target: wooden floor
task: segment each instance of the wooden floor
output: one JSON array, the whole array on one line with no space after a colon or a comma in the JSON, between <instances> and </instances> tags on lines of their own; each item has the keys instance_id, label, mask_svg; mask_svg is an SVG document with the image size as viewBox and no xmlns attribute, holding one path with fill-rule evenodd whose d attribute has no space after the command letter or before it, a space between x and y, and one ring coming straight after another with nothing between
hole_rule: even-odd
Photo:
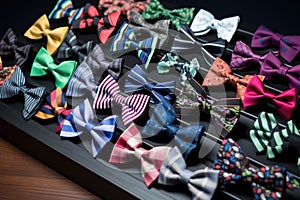
<instances>
[{"instance_id":1,"label":"wooden floor","mask_svg":"<svg viewBox=\"0 0 300 200\"><path fill-rule=\"evenodd\" d=\"M0 137L0 199L3 200L36 200L34 199L43 200L72 200L76 199L85 200L99 200L101 199L60 174L27 154L7 141Z\"/></svg>"}]
</instances>

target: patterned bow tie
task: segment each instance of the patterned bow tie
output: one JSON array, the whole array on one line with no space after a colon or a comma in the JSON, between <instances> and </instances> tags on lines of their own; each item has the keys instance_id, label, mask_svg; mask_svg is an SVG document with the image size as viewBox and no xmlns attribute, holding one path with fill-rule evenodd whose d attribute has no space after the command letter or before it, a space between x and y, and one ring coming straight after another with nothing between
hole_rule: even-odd
<instances>
[{"instance_id":1,"label":"patterned bow tie","mask_svg":"<svg viewBox=\"0 0 300 200\"><path fill-rule=\"evenodd\" d=\"M300 72L299 74L300 68L300 64L296 65L292 67L288 67L284 65L283 64L272 52L269 52L266 56L264 61L260 69L260 74L265 75L267 81L268 80L284 77L288 80L288 84L290 88L294 88L298 91L300 91Z\"/></svg>"},{"instance_id":2,"label":"patterned bow tie","mask_svg":"<svg viewBox=\"0 0 300 200\"><path fill-rule=\"evenodd\" d=\"M213 14L203 9L200 9L200 10L196 15L191 25L191 28L193 32L194 32L196 36L200 35L204 35L210 31L212 29L217 31L218 38L221 38L230 42L238 26L240 20L239 16L237 16L221 19L223 20L218 20L214 18Z\"/></svg>"},{"instance_id":3,"label":"patterned bow tie","mask_svg":"<svg viewBox=\"0 0 300 200\"><path fill-rule=\"evenodd\" d=\"M291 174L284 168L276 165L257 168L251 165L243 151L239 145L230 138L222 141L222 144L217 154L217 157L214 163L214 169L220 170L219 183L223 186L237 185L239 188L246 184L251 186L254 197L255 200L266 199L280 199L286 188L292 190L295 188L299 188L299 184L292 174Z\"/></svg>"},{"instance_id":4,"label":"patterned bow tie","mask_svg":"<svg viewBox=\"0 0 300 200\"><path fill-rule=\"evenodd\" d=\"M101 17L97 9L97 8L89 3L87 3L84 8L84 11L82 16L78 19L74 21L72 25L72 29L84 29L94 27L96 27L99 38L100 41L105 44L114 31L120 20L120 12L113 12L106 16Z\"/></svg>"},{"instance_id":5,"label":"patterned bow tie","mask_svg":"<svg viewBox=\"0 0 300 200\"><path fill-rule=\"evenodd\" d=\"M94 48L95 44L95 42L93 41L89 41L81 45L78 43L77 38L73 31L71 30L69 30L68 34L59 48L58 52L57 53L57 59L62 60L76 59L80 64L92 50Z\"/></svg>"},{"instance_id":6,"label":"patterned bow tie","mask_svg":"<svg viewBox=\"0 0 300 200\"><path fill-rule=\"evenodd\" d=\"M58 19L66 17L68 18L68 21L69 25L72 25L74 21L75 20L79 18L82 15L84 7L76 8L74 8L72 1L73 0L58 0L56 5L55 5L53 9L50 13L48 17L50 19Z\"/></svg>"},{"instance_id":7,"label":"patterned bow tie","mask_svg":"<svg viewBox=\"0 0 300 200\"><path fill-rule=\"evenodd\" d=\"M63 41L67 34L69 29L66 25L66 27L61 27L51 30L50 28L50 24L46 14L44 14L25 32L24 36L33 40L39 40L46 36L47 40L46 50L52 55L56 52Z\"/></svg>"},{"instance_id":8,"label":"patterned bow tie","mask_svg":"<svg viewBox=\"0 0 300 200\"><path fill-rule=\"evenodd\" d=\"M47 51L45 48L41 47L34 60L32 66L30 74L30 76L42 76L46 75L50 73L54 76L55 80L55 83L56 87L59 87L63 89L68 83L72 75L75 70L77 65L77 61L64 61L57 65L52 57Z\"/></svg>"},{"instance_id":9,"label":"patterned bow tie","mask_svg":"<svg viewBox=\"0 0 300 200\"><path fill-rule=\"evenodd\" d=\"M165 8L164 7L162 3L158 0L151 0L150 4L147 7L142 14L142 16L146 19L154 19L163 18L170 19L172 23L176 28L178 30L180 30L180 28L183 24L187 24L189 25L193 18L195 9L194 7L188 8L184 8L169 10Z\"/></svg>"},{"instance_id":10,"label":"patterned bow tie","mask_svg":"<svg viewBox=\"0 0 300 200\"><path fill-rule=\"evenodd\" d=\"M192 199L196 200L203 200L212 199L213 196L218 184L219 171L217 170L207 168L203 169L199 169L195 171L192 171L187 168L185 161L182 156L179 149L175 146L170 150L165 159L160 169L160 173L158 179L158 183L165 185L176 185L180 183L187 185L188 189L192 195Z\"/></svg>"},{"instance_id":11,"label":"patterned bow tie","mask_svg":"<svg viewBox=\"0 0 300 200\"><path fill-rule=\"evenodd\" d=\"M112 107L113 103L116 103L122 106L122 116L123 122L125 126L139 117L143 114L148 104L150 97L150 96L142 94L134 94L126 97L121 94L120 88L118 84L112 76L108 75L107 75L105 79L102 81L98 87L93 106L96 109L108 109Z\"/></svg>"},{"instance_id":12,"label":"patterned bow tie","mask_svg":"<svg viewBox=\"0 0 300 200\"><path fill-rule=\"evenodd\" d=\"M151 92L151 96L150 100L151 102L156 104L162 101L162 98L166 98L169 102L174 102L175 96L174 91L175 85L174 81L155 83L149 82L149 81L145 72L137 65L135 65L135 66L129 73L126 80L124 92L130 94L137 91L145 89Z\"/></svg>"},{"instance_id":13,"label":"patterned bow tie","mask_svg":"<svg viewBox=\"0 0 300 200\"><path fill-rule=\"evenodd\" d=\"M60 131L63 124L68 115L70 114L72 110L71 109L67 109L67 102L61 88L56 88L56 89L52 91L50 95L46 97L46 101L45 103L35 115L37 117L41 119L52 119L56 117L58 122L54 132L58 133Z\"/></svg>"},{"instance_id":14,"label":"patterned bow tie","mask_svg":"<svg viewBox=\"0 0 300 200\"><path fill-rule=\"evenodd\" d=\"M0 56L0 87L4 84L6 80L7 80L11 77L15 70L17 66L16 65L7 67L3 67L2 60Z\"/></svg>"},{"instance_id":15,"label":"patterned bow tie","mask_svg":"<svg viewBox=\"0 0 300 200\"><path fill-rule=\"evenodd\" d=\"M39 109L42 104L44 95L45 95L45 87L29 88L26 87L25 82L25 78L20 68L18 67L17 66L12 76L6 81L5 82L0 89L0 99L4 99L9 98L16 96L20 93L24 96L24 107L22 113L23 116L26 120L33 116Z\"/></svg>"},{"instance_id":16,"label":"patterned bow tie","mask_svg":"<svg viewBox=\"0 0 300 200\"><path fill-rule=\"evenodd\" d=\"M134 162L137 158L141 163L141 172L145 183L148 188L156 179L159 175L160 168L166 156L171 148L164 146L155 147L149 150L144 149L142 146L142 137L137 127L132 123L121 135L118 139L112 151L109 162L114 163L125 163Z\"/></svg>"},{"instance_id":17,"label":"patterned bow tie","mask_svg":"<svg viewBox=\"0 0 300 200\"><path fill-rule=\"evenodd\" d=\"M251 47L254 48L263 48L274 47L279 48L279 55L289 62L292 62L295 57L299 54L300 50L300 36L290 35L292 36L284 36L280 34L275 32L264 25L262 25L258 27L258 28L255 32L252 38Z\"/></svg>"},{"instance_id":18,"label":"patterned bow tie","mask_svg":"<svg viewBox=\"0 0 300 200\"><path fill-rule=\"evenodd\" d=\"M296 106L297 100L297 93L295 88L290 89L283 92L279 94L275 94L267 90L264 86L261 80L255 75L251 80L248 85L245 92L244 97L244 108L246 109L257 104L261 104L261 103L266 101L269 100L274 104L277 111L286 120L290 120L292 116L294 110Z\"/></svg>"},{"instance_id":19,"label":"patterned bow tie","mask_svg":"<svg viewBox=\"0 0 300 200\"><path fill-rule=\"evenodd\" d=\"M71 113L64 122L60 134L61 137L77 137L81 135L86 131L90 133L91 137L91 146L92 152L94 159L98 155L103 148L112 138L116 128L117 124L118 117L115 115L104 118L100 123L96 118L96 115L88 99L83 100L77 107L75 107Z\"/></svg>"},{"instance_id":20,"label":"patterned bow tie","mask_svg":"<svg viewBox=\"0 0 300 200\"><path fill-rule=\"evenodd\" d=\"M244 98L244 95L246 88L249 83L249 82L253 77L253 75L246 75L242 78L240 78L232 74L232 71L229 65L224 61L220 58L217 57L206 75L202 84L202 86L216 86L221 85L225 83L228 83L232 85L236 88L236 97L241 99L243 102ZM263 81L264 80L264 76L258 74L258 78Z\"/></svg>"},{"instance_id":21,"label":"patterned bow tie","mask_svg":"<svg viewBox=\"0 0 300 200\"><path fill-rule=\"evenodd\" d=\"M19 46L15 43L17 43L17 38L15 34L11 28L9 28L4 35L0 42L0 56L9 56L14 55L15 61L15 63L13 63L19 67L22 67L23 65L27 60L31 49L31 45L29 44L28 44L24 46Z\"/></svg>"},{"instance_id":22,"label":"patterned bow tie","mask_svg":"<svg viewBox=\"0 0 300 200\"><path fill-rule=\"evenodd\" d=\"M115 36L113 41L110 47L110 51L114 53L121 53L125 51L126 50L136 50L138 54L139 59L143 65L144 63L146 68L147 68L150 61L155 50L157 45L158 39L157 37L150 37L145 39L141 41L137 41L136 37L134 33L130 27L126 22L124 22L118 31L118 32Z\"/></svg>"}]
</instances>

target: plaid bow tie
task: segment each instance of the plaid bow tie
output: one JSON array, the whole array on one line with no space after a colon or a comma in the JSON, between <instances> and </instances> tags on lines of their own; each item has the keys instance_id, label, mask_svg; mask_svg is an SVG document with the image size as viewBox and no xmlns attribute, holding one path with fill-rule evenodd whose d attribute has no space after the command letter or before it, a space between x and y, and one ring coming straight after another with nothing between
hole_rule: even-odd
<instances>
[{"instance_id":1,"label":"plaid bow tie","mask_svg":"<svg viewBox=\"0 0 300 200\"><path fill-rule=\"evenodd\" d=\"M52 55L56 52L66 36L70 27L66 27L68 26L56 28L52 30L50 28L50 24L46 14L44 14L25 32L24 36L33 40L39 40L46 36L47 40L46 50Z\"/></svg>"},{"instance_id":2,"label":"plaid bow tie","mask_svg":"<svg viewBox=\"0 0 300 200\"><path fill-rule=\"evenodd\" d=\"M7 67L3 67L2 60L0 56L0 87L4 84L6 80L7 80L11 77L15 70L17 66L16 65Z\"/></svg>"},{"instance_id":3,"label":"plaid bow tie","mask_svg":"<svg viewBox=\"0 0 300 200\"><path fill-rule=\"evenodd\" d=\"M9 28L4 35L0 42L0 56L9 56L14 55L15 61L15 63L13 63L19 67L22 67L23 65L27 60L31 49L31 45L29 44L28 44L24 46L18 46L17 43L17 38L15 34L11 28Z\"/></svg>"},{"instance_id":4,"label":"plaid bow tie","mask_svg":"<svg viewBox=\"0 0 300 200\"><path fill-rule=\"evenodd\" d=\"M196 200L203 200L212 199L214 193L217 188L218 184L219 171L217 170L207 168L203 169L199 169L195 171L190 171L187 167L185 161L182 156L179 149L175 146L170 150L165 159L160 169L160 173L158 179L158 183L165 185L172 185L183 184L187 185L188 189L192 195L192 199Z\"/></svg>"},{"instance_id":5,"label":"plaid bow tie","mask_svg":"<svg viewBox=\"0 0 300 200\"><path fill-rule=\"evenodd\" d=\"M35 115L37 117L41 119L52 119L56 117L58 122L54 132L58 133L60 131L63 124L65 120L71 112L72 111L71 109L67 109L67 102L61 88L56 88L56 89L52 91L50 95L46 97L46 101L45 103Z\"/></svg>"},{"instance_id":6,"label":"plaid bow tie","mask_svg":"<svg viewBox=\"0 0 300 200\"><path fill-rule=\"evenodd\" d=\"M230 138L229 139L223 140L214 163L214 169L220 170L219 183L223 186L238 185L239 188L246 184L251 186L254 197L254 199L258 200L263 199L280 199L286 188L292 190L295 188L299 188L299 182L295 179L293 175L289 173L286 169L277 165L258 168L255 167L250 164L246 156L240 146Z\"/></svg>"},{"instance_id":7,"label":"plaid bow tie","mask_svg":"<svg viewBox=\"0 0 300 200\"><path fill-rule=\"evenodd\" d=\"M139 117L143 114L148 104L150 97L150 96L142 94L134 94L126 97L121 94L120 88L118 84L112 76L108 75L107 75L105 79L102 81L98 87L93 106L96 109L108 109L112 107L113 103L116 103L122 106L122 116L123 122L125 126Z\"/></svg>"},{"instance_id":8,"label":"plaid bow tie","mask_svg":"<svg viewBox=\"0 0 300 200\"><path fill-rule=\"evenodd\" d=\"M86 99L71 111L71 113L64 122L60 134L61 137L76 137L80 136L86 132L90 133L91 137L91 146L93 157L97 157L100 152L103 148L112 138L116 128L117 124L118 117L115 115L110 116L105 118L100 122L96 119L96 115L88 99Z\"/></svg>"},{"instance_id":9,"label":"plaid bow tie","mask_svg":"<svg viewBox=\"0 0 300 200\"><path fill-rule=\"evenodd\" d=\"M121 135L118 139L113 149L110 157L109 162L114 163L127 163L132 162L137 159L141 161L141 172L145 183L148 188L156 179L159 175L160 168L166 156L171 148L165 146L155 147L149 150L144 149L142 146L142 137L137 127L132 123Z\"/></svg>"},{"instance_id":10,"label":"plaid bow tie","mask_svg":"<svg viewBox=\"0 0 300 200\"><path fill-rule=\"evenodd\" d=\"M25 78L20 68L18 67L17 66L12 76L6 81L5 82L0 89L0 99L4 99L9 98L16 96L20 93L23 95L24 101L24 107L22 112L23 116L26 120L33 116L39 109L43 101L43 98L45 94L45 87L29 88L26 87L25 82Z\"/></svg>"}]
</instances>

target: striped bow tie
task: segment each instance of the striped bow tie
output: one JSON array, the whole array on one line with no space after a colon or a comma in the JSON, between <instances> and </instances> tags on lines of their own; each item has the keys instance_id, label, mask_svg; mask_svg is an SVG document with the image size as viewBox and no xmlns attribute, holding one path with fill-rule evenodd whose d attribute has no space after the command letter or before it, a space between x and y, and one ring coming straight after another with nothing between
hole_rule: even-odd
<instances>
[{"instance_id":1,"label":"striped bow tie","mask_svg":"<svg viewBox=\"0 0 300 200\"><path fill-rule=\"evenodd\" d=\"M33 116L39 109L42 104L45 93L45 87L29 88L26 87L25 82L25 78L23 74L23 73L19 67L16 67L16 68L12 76L6 81L5 82L0 89L0 99L4 99L9 98L16 96L20 93L23 95L24 101L24 107L22 113L23 116L26 120Z\"/></svg>"},{"instance_id":2,"label":"striped bow tie","mask_svg":"<svg viewBox=\"0 0 300 200\"><path fill-rule=\"evenodd\" d=\"M27 60L28 59L31 48L31 45L29 44L22 46L18 46L17 43L17 38L15 34L11 28L9 28L4 35L0 42L0 56L9 56L14 55L15 62L13 63L19 67L23 67L23 65Z\"/></svg>"},{"instance_id":3,"label":"striped bow tie","mask_svg":"<svg viewBox=\"0 0 300 200\"><path fill-rule=\"evenodd\" d=\"M48 19L46 14L44 14L25 32L24 36L33 40L40 40L45 37L46 37L47 41L46 49L51 55L55 54L61 44L68 33L69 27L66 26L53 29L52 31L50 28L50 23Z\"/></svg>"},{"instance_id":4,"label":"striped bow tie","mask_svg":"<svg viewBox=\"0 0 300 200\"><path fill-rule=\"evenodd\" d=\"M110 157L109 162L114 163L127 163L134 162L137 158L141 163L141 172L145 183L148 188L156 179L159 175L160 168L166 156L171 148L165 146L155 147L149 150L144 149L142 146L142 137L137 127L132 123L121 135L118 139L113 149Z\"/></svg>"},{"instance_id":5,"label":"striped bow tie","mask_svg":"<svg viewBox=\"0 0 300 200\"><path fill-rule=\"evenodd\" d=\"M214 169L220 170L219 182L223 187L235 185L239 188L247 188L247 185L251 186L254 197L255 200L266 199L272 200L281 198L286 189L292 190L296 188L298 189L300 185L293 175L289 173L286 169L277 165L258 168L250 164L248 160L241 147L235 142L231 138L223 140L218 152L214 164Z\"/></svg>"},{"instance_id":6,"label":"striped bow tie","mask_svg":"<svg viewBox=\"0 0 300 200\"><path fill-rule=\"evenodd\" d=\"M3 67L2 60L0 56L0 87L4 84L6 80L7 80L11 77L15 70L17 66L16 65L7 67Z\"/></svg>"},{"instance_id":7,"label":"striped bow tie","mask_svg":"<svg viewBox=\"0 0 300 200\"><path fill-rule=\"evenodd\" d=\"M118 31L118 32L115 36L110 47L111 52L116 54L125 53L124 51L136 50L140 61L141 61L141 63L145 65L145 68L147 68L154 53L158 41L158 37L152 37L144 39L138 42L134 33L130 27L126 22L124 22Z\"/></svg>"},{"instance_id":8,"label":"striped bow tie","mask_svg":"<svg viewBox=\"0 0 300 200\"><path fill-rule=\"evenodd\" d=\"M97 157L107 142L109 142L113 136L117 125L118 117L115 115L110 116L105 118L100 122L96 119L96 115L88 99L86 99L71 111L71 113L64 122L61 129L60 136L69 138L81 136L87 131L91 136L91 143L87 146L91 146L91 150L94 158ZM85 137L87 136L82 136Z\"/></svg>"},{"instance_id":9,"label":"striped bow tie","mask_svg":"<svg viewBox=\"0 0 300 200\"><path fill-rule=\"evenodd\" d=\"M192 199L197 200L205 200L212 199L214 193L217 188L218 184L219 171L209 168L199 169L195 171L192 171L187 168L185 161L182 156L179 149L175 146L170 150L165 159L160 169L160 173L158 179L158 183L164 185L176 185L183 184L187 185L188 189L192 195Z\"/></svg>"},{"instance_id":10,"label":"striped bow tie","mask_svg":"<svg viewBox=\"0 0 300 200\"><path fill-rule=\"evenodd\" d=\"M41 119L52 119L56 117L57 117L57 125L54 132L58 133L61 129L62 125L67 117L71 112L72 111L71 109L67 109L67 102L65 98L64 94L61 89L62 88L56 88L56 89L52 91L50 95L46 97L46 101L35 115L37 117Z\"/></svg>"},{"instance_id":11,"label":"striped bow tie","mask_svg":"<svg viewBox=\"0 0 300 200\"><path fill-rule=\"evenodd\" d=\"M134 94L126 97L121 94L120 88L118 84L112 76L108 75L107 75L105 79L101 82L97 89L97 92L94 101L93 107L96 109L108 109L112 107L113 103L115 103L119 104L122 108L122 116L123 122L125 126L139 117L143 114L148 104L150 97L150 96L142 94Z\"/></svg>"}]
</instances>

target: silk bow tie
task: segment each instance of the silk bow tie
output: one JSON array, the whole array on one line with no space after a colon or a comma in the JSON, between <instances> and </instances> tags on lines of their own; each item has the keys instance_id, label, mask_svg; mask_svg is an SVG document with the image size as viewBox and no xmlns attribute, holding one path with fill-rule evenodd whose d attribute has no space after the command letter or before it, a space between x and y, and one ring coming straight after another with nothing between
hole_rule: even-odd
<instances>
[{"instance_id":1,"label":"silk bow tie","mask_svg":"<svg viewBox=\"0 0 300 200\"><path fill-rule=\"evenodd\" d=\"M130 94L137 91L145 89L152 93L150 100L151 102L156 104L162 101L162 98L166 98L169 101L174 102L175 96L174 91L175 85L174 81L155 83L149 82L149 81L145 72L138 66L140 65L135 65L135 66L129 73L126 79L124 92Z\"/></svg>"},{"instance_id":2,"label":"silk bow tie","mask_svg":"<svg viewBox=\"0 0 300 200\"><path fill-rule=\"evenodd\" d=\"M47 40L46 50L52 55L56 52L66 36L68 32L69 28L66 26L67 27L62 27L56 28L52 30L50 28L50 24L46 14L44 14L25 32L24 36L33 40L39 40L46 36Z\"/></svg>"},{"instance_id":3,"label":"silk bow tie","mask_svg":"<svg viewBox=\"0 0 300 200\"><path fill-rule=\"evenodd\" d=\"M245 184L251 186L254 197L255 200L264 199L280 199L286 188L292 190L295 188L299 188L299 182L295 179L293 175L289 173L286 169L277 165L258 168L251 165L248 160L246 156L240 146L230 138L222 141L222 144L217 154L217 157L214 163L214 169L220 170L219 183L223 186L237 185L240 189Z\"/></svg>"},{"instance_id":4,"label":"silk bow tie","mask_svg":"<svg viewBox=\"0 0 300 200\"><path fill-rule=\"evenodd\" d=\"M266 89L263 84L261 80L255 75L250 81L246 89L244 96L244 108L246 109L257 104L267 101L265 100L269 100L274 104L277 111L286 120L290 120L292 116L294 110L296 106L297 100L297 93L295 89L295 88L290 89L283 92L279 94L275 94L267 90Z\"/></svg>"},{"instance_id":5,"label":"silk bow tie","mask_svg":"<svg viewBox=\"0 0 300 200\"><path fill-rule=\"evenodd\" d=\"M24 107L22 113L23 116L26 120L33 116L38 110L43 102L43 98L45 94L45 87L29 88L26 87L25 82L25 78L20 68L18 67L17 66L12 76L6 81L5 82L0 89L0 99L4 99L9 98L16 96L20 93L24 96Z\"/></svg>"},{"instance_id":6,"label":"silk bow tie","mask_svg":"<svg viewBox=\"0 0 300 200\"><path fill-rule=\"evenodd\" d=\"M14 55L15 61L15 63L13 63L19 67L23 67L23 65L27 60L31 49L31 45L29 44L22 46L18 46L17 43L17 38L15 34L11 28L9 28L4 35L0 42L0 56L7 56Z\"/></svg>"},{"instance_id":7,"label":"silk bow tie","mask_svg":"<svg viewBox=\"0 0 300 200\"><path fill-rule=\"evenodd\" d=\"M172 23L176 28L178 30L180 30L180 28L183 24L187 24L189 25L193 18L195 9L194 7L188 8L182 8L170 10L165 8L162 3L158 0L151 0L149 5L146 8L142 14L142 16L146 19L154 19L163 18L170 19Z\"/></svg>"},{"instance_id":8,"label":"silk bow tie","mask_svg":"<svg viewBox=\"0 0 300 200\"><path fill-rule=\"evenodd\" d=\"M60 89L59 87L52 91L50 95L46 97L46 101L45 103L35 115L37 117L41 119L52 119L56 117L58 122L54 132L58 133L60 131L63 124L68 115L70 114L72 110L71 109L67 109L67 102L61 88Z\"/></svg>"},{"instance_id":9,"label":"silk bow tie","mask_svg":"<svg viewBox=\"0 0 300 200\"><path fill-rule=\"evenodd\" d=\"M91 137L91 147L92 153L94 158L98 156L98 155L106 144L111 140L115 131L117 124L118 117L115 115L110 116L105 118L100 122L96 119L96 115L88 99L86 99L71 111L71 113L64 122L60 134L61 137L76 137L80 136L86 132L90 133Z\"/></svg>"},{"instance_id":10,"label":"silk bow tie","mask_svg":"<svg viewBox=\"0 0 300 200\"><path fill-rule=\"evenodd\" d=\"M105 79L102 81L98 87L93 106L96 109L108 109L112 107L113 103L116 103L122 106L122 116L123 122L125 126L139 117L143 114L148 104L150 97L150 96L142 94L134 94L126 97L121 94L120 88L118 84L112 76L108 75L107 75Z\"/></svg>"},{"instance_id":11,"label":"silk bow tie","mask_svg":"<svg viewBox=\"0 0 300 200\"><path fill-rule=\"evenodd\" d=\"M98 12L97 8L89 3L87 3L84 8L84 11L82 16L78 19L74 21L72 25L72 29L84 29L94 27L96 27L99 38L100 41L105 44L114 31L120 20L120 12L113 12L106 16L100 16L99 12Z\"/></svg>"},{"instance_id":12,"label":"silk bow tie","mask_svg":"<svg viewBox=\"0 0 300 200\"><path fill-rule=\"evenodd\" d=\"M291 35L289 36L284 36L280 34L275 32L264 25L260 25L256 31L255 32L252 38L251 45L252 48L259 48L259 49L263 48L274 47L279 48L279 55L289 62L292 62L295 57L299 54L300 50L300 36Z\"/></svg>"},{"instance_id":13,"label":"silk bow tie","mask_svg":"<svg viewBox=\"0 0 300 200\"><path fill-rule=\"evenodd\" d=\"M151 37L144 39L141 41L137 41L136 37L134 33L130 27L126 22L124 22L118 31L118 32L115 36L113 41L110 47L110 51L114 53L121 53L125 51L126 50L136 50L138 54L139 59L143 65L144 63L146 68L147 68L150 61L155 50L157 45L158 39L157 37Z\"/></svg>"},{"instance_id":14,"label":"silk bow tie","mask_svg":"<svg viewBox=\"0 0 300 200\"><path fill-rule=\"evenodd\" d=\"M288 67L284 65L283 64L272 52L269 52L265 58L265 59L260 69L260 74L265 75L267 81L268 80L275 79L276 81L276 78L285 78L288 80L288 84L290 88L294 88L298 91L300 91L300 64L296 65L292 67Z\"/></svg>"},{"instance_id":15,"label":"silk bow tie","mask_svg":"<svg viewBox=\"0 0 300 200\"><path fill-rule=\"evenodd\" d=\"M193 32L194 32L196 36L200 35L204 35L206 34L212 29L217 31L218 38L221 38L230 42L238 26L240 20L239 16L230 17L222 19L223 20L218 20L214 18L213 14L203 9L200 9L200 10L196 15L191 25L191 28Z\"/></svg>"},{"instance_id":16,"label":"silk bow tie","mask_svg":"<svg viewBox=\"0 0 300 200\"><path fill-rule=\"evenodd\" d=\"M50 73L54 76L55 80L55 83L56 87L59 87L63 89L68 83L72 75L75 70L77 65L77 61L64 61L57 65L52 57L47 51L45 48L41 47L41 48L37 54L33 62L30 74L30 76L42 76L46 75Z\"/></svg>"},{"instance_id":17,"label":"silk bow tie","mask_svg":"<svg viewBox=\"0 0 300 200\"><path fill-rule=\"evenodd\" d=\"M170 150L165 159L160 169L160 173L158 179L158 183L164 185L176 185L180 183L187 185L188 189L192 195L192 200L203 200L212 199L214 193L217 188L218 184L219 171L217 170L207 168L203 169L199 169L195 171L192 171L187 168L185 161L182 156L179 149L175 146Z\"/></svg>"},{"instance_id":18,"label":"silk bow tie","mask_svg":"<svg viewBox=\"0 0 300 200\"><path fill-rule=\"evenodd\" d=\"M75 20L79 18L82 15L84 7L76 8L74 8L72 1L73 0L58 0L52 11L50 13L48 17L50 19L58 19L66 17L68 18L68 21L69 25L72 25L74 21Z\"/></svg>"},{"instance_id":19,"label":"silk bow tie","mask_svg":"<svg viewBox=\"0 0 300 200\"><path fill-rule=\"evenodd\" d=\"M71 30L69 30L68 34L59 48L58 52L57 53L57 59L62 60L76 59L80 64L92 50L94 48L95 44L95 42L93 41L89 41L81 45L78 43L77 38L73 31Z\"/></svg>"},{"instance_id":20,"label":"silk bow tie","mask_svg":"<svg viewBox=\"0 0 300 200\"><path fill-rule=\"evenodd\" d=\"M114 163L125 163L134 162L137 158L141 163L141 170L142 176L147 187L148 187L156 180L159 175L160 168L166 156L171 148L164 146L155 147L149 150L144 149L142 146L142 137L137 127L132 123L121 135L118 139L113 149L110 157L109 162Z\"/></svg>"},{"instance_id":21,"label":"silk bow tie","mask_svg":"<svg viewBox=\"0 0 300 200\"><path fill-rule=\"evenodd\" d=\"M16 65L7 67L3 67L2 60L0 56L0 87L2 87L2 86L5 82L7 80L11 77L15 70L17 66Z\"/></svg>"}]
</instances>

